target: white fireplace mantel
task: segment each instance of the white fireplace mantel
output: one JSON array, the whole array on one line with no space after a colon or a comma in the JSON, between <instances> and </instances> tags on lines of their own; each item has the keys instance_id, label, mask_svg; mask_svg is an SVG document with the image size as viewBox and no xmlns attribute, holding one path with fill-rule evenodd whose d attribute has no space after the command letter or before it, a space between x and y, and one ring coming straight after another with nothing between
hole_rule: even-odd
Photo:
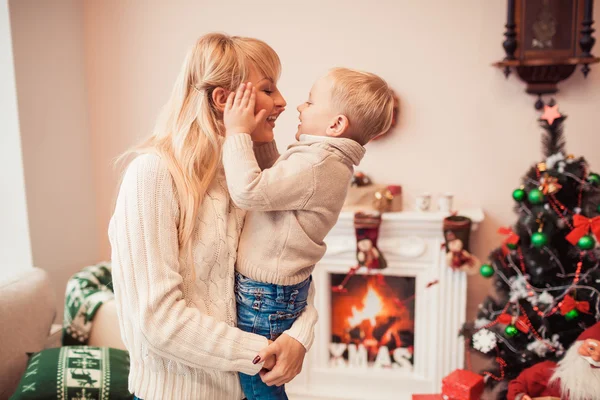
<instances>
[{"instance_id":1,"label":"white fireplace mantel","mask_svg":"<svg viewBox=\"0 0 600 400\"><path fill-rule=\"evenodd\" d=\"M446 265L442 227L443 220L448 214L433 212L403 212L383 214L379 237L378 246L386 258L388 267L380 272L385 275L415 277L414 362L412 369L395 368L351 367L340 368L329 366L331 331L331 291L330 274L346 273L356 262L356 243L352 212L341 213L338 222L326 239L328 251L313 273L316 291L316 306L319 312L315 341L311 350L306 356L303 372L286 386L290 400L410 400L413 393L440 393L442 378L454 370L463 367L464 355L464 341L457 335L466 317L466 298L467 280L464 272L456 272ZM458 212L473 221L473 230L477 229L484 216L481 209L469 209ZM439 282L428 288L428 283L435 281Z\"/></svg>"}]
</instances>

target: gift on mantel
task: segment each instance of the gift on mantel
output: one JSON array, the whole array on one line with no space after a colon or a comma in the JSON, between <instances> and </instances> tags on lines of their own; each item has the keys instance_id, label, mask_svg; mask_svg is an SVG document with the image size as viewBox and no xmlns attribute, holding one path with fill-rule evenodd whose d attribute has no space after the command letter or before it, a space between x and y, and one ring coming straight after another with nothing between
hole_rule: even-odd
<instances>
[{"instance_id":1,"label":"gift on mantel","mask_svg":"<svg viewBox=\"0 0 600 400\"><path fill-rule=\"evenodd\" d=\"M354 175L343 206L343 211L371 211L373 210L381 212L397 212L402 211L402 187L399 185L392 185L374 184L368 176L361 172L356 172Z\"/></svg>"}]
</instances>

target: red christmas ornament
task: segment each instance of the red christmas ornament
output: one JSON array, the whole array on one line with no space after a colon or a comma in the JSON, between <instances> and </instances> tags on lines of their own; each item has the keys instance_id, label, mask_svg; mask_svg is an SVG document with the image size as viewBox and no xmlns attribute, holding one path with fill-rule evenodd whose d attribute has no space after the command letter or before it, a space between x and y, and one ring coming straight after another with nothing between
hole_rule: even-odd
<instances>
[{"instance_id":1,"label":"red christmas ornament","mask_svg":"<svg viewBox=\"0 0 600 400\"><path fill-rule=\"evenodd\" d=\"M509 227L500 227L497 232L501 234L507 236L502 245L502 249L504 256L507 256L510 251L509 245L516 246L521 238Z\"/></svg>"},{"instance_id":2,"label":"red christmas ornament","mask_svg":"<svg viewBox=\"0 0 600 400\"><path fill-rule=\"evenodd\" d=\"M571 295L567 295L564 299L560 308L560 312L563 316L575 309L583 313L589 313L590 306L588 301L576 301Z\"/></svg>"},{"instance_id":3,"label":"red christmas ornament","mask_svg":"<svg viewBox=\"0 0 600 400\"><path fill-rule=\"evenodd\" d=\"M526 316L522 315L517 318L507 313L503 313L499 315L496 321L501 324L506 325L514 325L517 329L523 333L527 334L530 330L528 320Z\"/></svg>"},{"instance_id":4,"label":"red christmas ornament","mask_svg":"<svg viewBox=\"0 0 600 400\"><path fill-rule=\"evenodd\" d=\"M576 245L581 238L585 235L591 230L594 235L599 242L600 240L600 216L592 218L588 218L581 215L577 214L573 216L573 223L574 227L572 231L565 237L571 244Z\"/></svg>"}]
</instances>

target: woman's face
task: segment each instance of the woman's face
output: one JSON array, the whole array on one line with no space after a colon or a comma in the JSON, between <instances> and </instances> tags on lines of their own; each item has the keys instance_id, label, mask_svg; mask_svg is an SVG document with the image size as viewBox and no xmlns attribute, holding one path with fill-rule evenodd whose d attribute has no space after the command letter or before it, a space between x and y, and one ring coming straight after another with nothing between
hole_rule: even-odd
<instances>
[{"instance_id":1,"label":"woman's face","mask_svg":"<svg viewBox=\"0 0 600 400\"><path fill-rule=\"evenodd\" d=\"M269 142L273 140L274 136L273 130L275 126L275 122L278 117L285 109L287 103L277 88L276 83L269 78L262 76L255 68L251 68L250 73L247 80L252 83L256 90L255 114L264 109L268 118L257 126L256 130L252 134L252 139L256 142Z\"/></svg>"}]
</instances>

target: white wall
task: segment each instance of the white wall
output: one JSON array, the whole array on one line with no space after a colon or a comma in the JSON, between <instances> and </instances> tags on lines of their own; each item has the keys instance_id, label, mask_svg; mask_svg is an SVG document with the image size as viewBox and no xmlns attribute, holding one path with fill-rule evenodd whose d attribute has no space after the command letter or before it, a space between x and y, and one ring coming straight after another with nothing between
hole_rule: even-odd
<instances>
[{"instance_id":1,"label":"white wall","mask_svg":"<svg viewBox=\"0 0 600 400\"><path fill-rule=\"evenodd\" d=\"M6 0L0 0L0 281L14 274L32 267L32 258L26 205L21 144L13 59L13 54L8 4Z\"/></svg>"},{"instance_id":2,"label":"white wall","mask_svg":"<svg viewBox=\"0 0 600 400\"><path fill-rule=\"evenodd\" d=\"M84 67L83 2L76 0L15 0L10 2L16 76L28 207L34 265L48 271L57 295L57 309L61 318L63 306L63 296L67 279L84 266L98 261L98 230L96 224L96 202L92 168L92 152L89 126Z\"/></svg>"}]
</instances>

